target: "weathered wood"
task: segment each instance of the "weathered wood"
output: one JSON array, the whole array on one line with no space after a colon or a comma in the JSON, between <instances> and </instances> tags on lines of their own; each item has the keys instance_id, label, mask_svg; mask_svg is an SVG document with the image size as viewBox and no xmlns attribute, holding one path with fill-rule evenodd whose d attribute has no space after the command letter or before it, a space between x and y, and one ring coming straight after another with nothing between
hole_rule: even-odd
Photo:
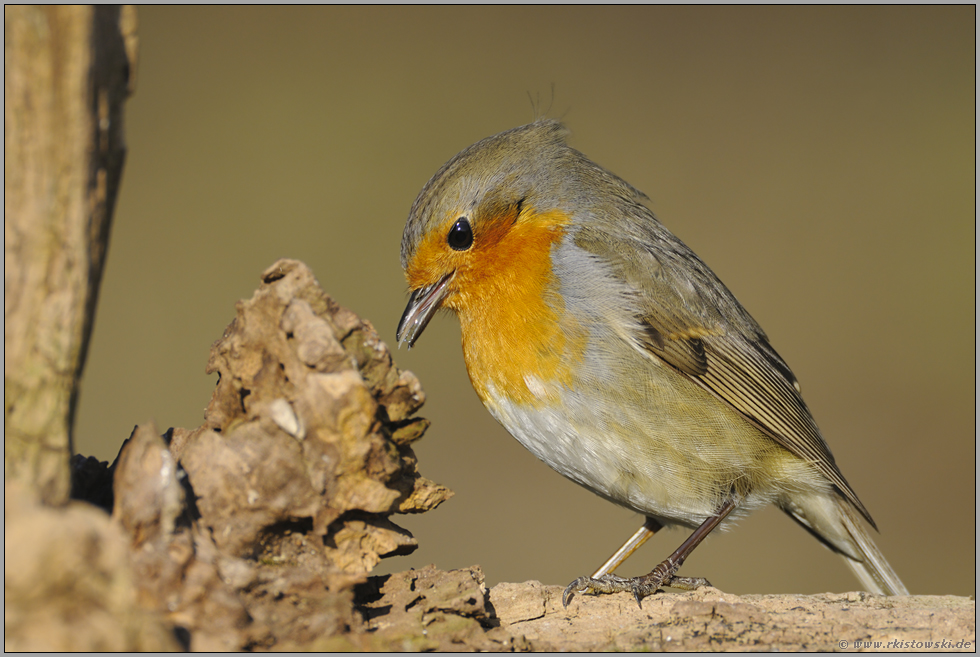
<instances>
[{"instance_id":1,"label":"weathered wood","mask_svg":"<svg viewBox=\"0 0 980 657\"><path fill-rule=\"evenodd\" d=\"M5 478L25 483L49 503L64 503L70 492L71 431L80 378L89 341L108 242L111 219L124 160L123 103L131 91L136 54L136 16L133 7L32 7L7 5L4 13L5 43L4 111L5 115L5 346Z\"/></svg>"}]
</instances>

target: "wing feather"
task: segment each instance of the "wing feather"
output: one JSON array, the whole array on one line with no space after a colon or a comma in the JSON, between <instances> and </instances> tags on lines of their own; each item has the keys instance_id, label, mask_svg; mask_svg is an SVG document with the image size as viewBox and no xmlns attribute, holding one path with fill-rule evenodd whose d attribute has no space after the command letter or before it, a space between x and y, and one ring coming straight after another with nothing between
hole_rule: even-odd
<instances>
[{"instance_id":1,"label":"wing feather","mask_svg":"<svg viewBox=\"0 0 980 657\"><path fill-rule=\"evenodd\" d=\"M647 350L730 405L781 446L810 463L831 481L873 527L875 522L843 476L800 393L798 382L786 363L771 346L765 333L718 278L689 248L664 228L644 206L634 206L631 222L610 228L600 221L581 228L575 244L608 262L619 279L625 281L638 307L638 340Z\"/></svg>"}]
</instances>

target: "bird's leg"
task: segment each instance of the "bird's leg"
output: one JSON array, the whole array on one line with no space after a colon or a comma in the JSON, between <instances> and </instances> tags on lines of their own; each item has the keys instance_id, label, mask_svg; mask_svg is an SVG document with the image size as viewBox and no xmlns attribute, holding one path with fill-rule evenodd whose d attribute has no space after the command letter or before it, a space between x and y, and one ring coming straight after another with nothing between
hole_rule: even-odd
<instances>
[{"instance_id":1,"label":"bird's leg","mask_svg":"<svg viewBox=\"0 0 980 657\"><path fill-rule=\"evenodd\" d=\"M580 577L567 586L562 597L563 604L566 608L574 592L586 592L595 594L628 591L632 592L638 603L644 598L654 593L663 585L688 590L711 585L705 578L675 577L676 572L692 552L714 528L718 526L736 506L736 500L730 497L716 513L706 519L678 549L646 575L632 578L623 578L611 574L608 570L597 577ZM629 545L629 541L616 554L620 554ZM625 559L624 555L613 567ZM612 557L607 563L613 561Z\"/></svg>"},{"instance_id":2,"label":"bird's leg","mask_svg":"<svg viewBox=\"0 0 980 657\"><path fill-rule=\"evenodd\" d=\"M608 559L592 574L591 579L598 579L612 572L658 531L663 528L663 524L652 518L646 518L644 524Z\"/></svg>"}]
</instances>

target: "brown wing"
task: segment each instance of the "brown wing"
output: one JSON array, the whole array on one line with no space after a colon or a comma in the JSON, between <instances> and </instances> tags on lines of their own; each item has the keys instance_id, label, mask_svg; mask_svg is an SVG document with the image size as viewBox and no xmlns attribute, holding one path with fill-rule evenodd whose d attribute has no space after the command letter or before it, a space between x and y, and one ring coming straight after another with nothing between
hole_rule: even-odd
<instances>
[{"instance_id":1,"label":"brown wing","mask_svg":"<svg viewBox=\"0 0 980 657\"><path fill-rule=\"evenodd\" d=\"M600 236L591 229L585 229L576 239L576 244L599 256L611 265L618 277L629 285L639 306L641 333L638 338L649 351L733 407L779 444L797 456L811 463L834 484L874 527L874 521L841 473L809 410L802 398L797 381L791 370L770 345L764 332L708 267L681 242L649 215L648 234L637 240L621 233L615 241L607 234ZM663 247L655 251L647 245L659 242Z\"/></svg>"}]
</instances>

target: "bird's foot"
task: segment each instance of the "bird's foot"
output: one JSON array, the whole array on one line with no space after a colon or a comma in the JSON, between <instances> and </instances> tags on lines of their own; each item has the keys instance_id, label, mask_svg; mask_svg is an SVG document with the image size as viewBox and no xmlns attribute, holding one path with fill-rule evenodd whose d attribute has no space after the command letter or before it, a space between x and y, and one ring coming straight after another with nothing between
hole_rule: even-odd
<instances>
[{"instance_id":1,"label":"bird's foot","mask_svg":"<svg viewBox=\"0 0 980 657\"><path fill-rule=\"evenodd\" d=\"M562 595L563 606L567 607L575 592L595 594L595 595L630 591L640 606L643 598L653 594L663 586L667 586L684 590L693 590L711 584L704 578L680 577L673 575L678 567L666 561L658 565L653 571L646 575L632 578L623 578L609 573L597 578L587 577L579 577L567 586Z\"/></svg>"}]
</instances>

